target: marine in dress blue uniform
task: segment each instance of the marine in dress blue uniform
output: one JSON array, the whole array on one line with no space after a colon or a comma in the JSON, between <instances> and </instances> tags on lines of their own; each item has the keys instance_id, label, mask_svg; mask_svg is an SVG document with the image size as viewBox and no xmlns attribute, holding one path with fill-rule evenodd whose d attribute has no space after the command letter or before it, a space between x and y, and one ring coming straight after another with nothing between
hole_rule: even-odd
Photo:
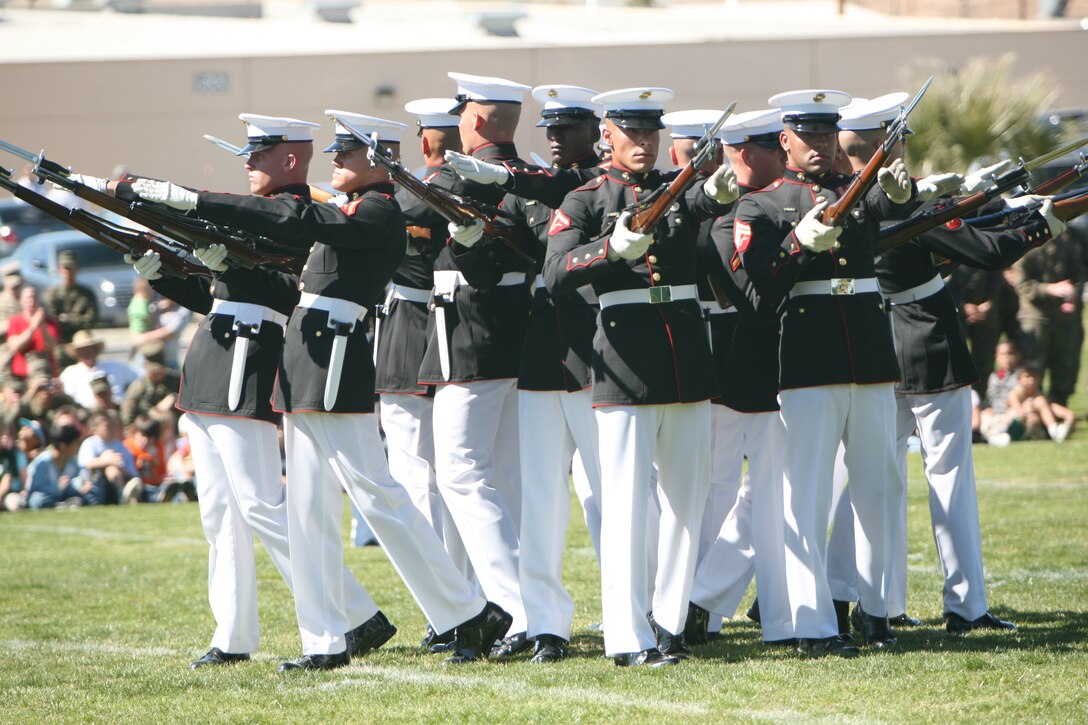
<instances>
[{"instance_id":1,"label":"marine in dress blue uniform","mask_svg":"<svg viewBox=\"0 0 1088 725\"><path fill-rule=\"evenodd\" d=\"M838 639L838 626L827 580L825 559L834 459L840 440L846 444L846 463L857 485L853 505L860 521L859 535L872 538L871 559L865 562L860 596L864 610L873 618L869 641L879 646L894 643L886 618L885 577L891 504L897 497L893 436L895 407L893 384L899 377L886 306L875 278L873 251L880 220L908 214L915 190L901 164L882 170L877 182L840 228L819 223L819 211L835 198L850 179L830 173L837 147L838 110L850 101L850 95L833 89L781 93L768 101L782 109L785 128L780 138L788 157L785 175L762 191L747 194L738 205L734 226L734 243L756 292L770 303L783 302L780 350L780 411L786 428L785 467L786 552L787 582L795 634L804 653L857 654Z\"/></svg>"},{"instance_id":2,"label":"marine in dress blue uniform","mask_svg":"<svg viewBox=\"0 0 1088 725\"><path fill-rule=\"evenodd\" d=\"M695 288L698 222L724 213L736 195L735 177L724 168L679 199L650 235L642 235L627 229L625 208L649 195L669 178L655 170L664 101L672 99L672 91L661 88L635 88L600 94L593 101L604 105L606 125L604 137L614 154L608 172L573 191L553 215L543 276L551 294L563 294L591 284L601 303L592 361L593 399L598 422L602 483L602 592L606 654L622 667L675 665L688 651L682 637L695 562L698 532L709 479L710 400L719 392ZM646 525L650 487L656 463L662 512L659 525L657 574L652 614L657 634L646 615L650 611Z\"/></svg>"}]
</instances>

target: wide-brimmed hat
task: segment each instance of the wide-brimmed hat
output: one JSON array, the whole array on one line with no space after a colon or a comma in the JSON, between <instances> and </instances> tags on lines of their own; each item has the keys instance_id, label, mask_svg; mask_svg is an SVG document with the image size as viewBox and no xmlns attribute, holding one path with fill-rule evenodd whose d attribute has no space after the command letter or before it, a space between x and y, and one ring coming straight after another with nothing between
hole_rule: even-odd
<instances>
[{"instance_id":1,"label":"wide-brimmed hat","mask_svg":"<svg viewBox=\"0 0 1088 725\"><path fill-rule=\"evenodd\" d=\"M80 330L75 333L71 342L67 345L66 350L70 356L75 357L78 350L94 347L98 354L102 352L105 346L105 341L95 336L93 332L85 330Z\"/></svg>"}]
</instances>

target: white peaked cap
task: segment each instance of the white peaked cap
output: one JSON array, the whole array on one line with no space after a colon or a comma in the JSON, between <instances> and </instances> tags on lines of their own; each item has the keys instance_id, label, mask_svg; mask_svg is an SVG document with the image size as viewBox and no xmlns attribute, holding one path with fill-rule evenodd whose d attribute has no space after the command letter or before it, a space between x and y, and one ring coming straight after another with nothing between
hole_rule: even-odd
<instances>
[{"instance_id":1,"label":"white peaked cap","mask_svg":"<svg viewBox=\"0 0 1088 725\"><path fill-rule=\"evenodd\" d=\"M732 145L748 142L753 137L780 133L783 128L780 109L774 108L764 110L752 111L731 115L721 127L718 138L725 144Z\"/></svg>"},{"instance_id":2,"label":"white peaked cap","mask_svg":"<svg viewBox=\"0 0 1088 725\"><path fill-rule=\"evenodd\" d=\"M701 109L697 110L687 110L671 112L663 115L661 121L670 128L670 137L675 138L701 138L709 128L713 126L722 115L722 111L711 109Z\"/></svg>"},{"instance_id":3,"label":"white peaked cap","mask_svg":"<svg viewBox=\"0 0 1088 725\"><path fill-rule=\"evenodd\" d=\"M449 112L459 104L452 98L425 98L411 101L404 106L405 111L417 116L417 125L421 128L438 128L455 127L459 125L459 117Z\"/></svg>"},{"instance_id":4,"label":"white peaked cap","mask_svg":"<svg viewBox=\"0 0 1088 725\"><path fill-rule=\"evenodd\" d=\"M871 130L885 127L895 120L910 97L909 93L903 92L895 92L868 100L860 99L842 109L840 127L845 130Z\"/></svg>"},{"instance_id":5,"label":"white peaked cap","mask_svg":"<svg viewBox=\"0 0 1088 725\"><path fill-rule=\"evenodd\" d=\"M473 101L478 102L505 102L522 103L525 92L532 90L529 86L505 79L496 77L479 76L453 72L449 72L448 76L457 83L457 92L456 101L459 109L465 102Z\"/></svg>"}]
</instances>

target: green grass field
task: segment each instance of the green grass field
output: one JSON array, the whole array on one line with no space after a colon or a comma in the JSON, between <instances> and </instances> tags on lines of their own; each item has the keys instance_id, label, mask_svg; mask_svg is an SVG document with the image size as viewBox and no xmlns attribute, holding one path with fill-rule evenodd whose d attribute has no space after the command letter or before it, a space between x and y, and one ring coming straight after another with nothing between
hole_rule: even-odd
<instances>
[{"instance_id":1,"label":"green grass field","mask_svg":"<svg viewBox=\"0 0 1088 725\"><path fill-rule=\"evenodd\" d=\"M415 651L425 622L380 549L346 549L348 564L401 631L383 648L339 671L282 675L274 671L281 660L301 654L291 597L263 551L258 556L263 646L250 663L191 672L186 665L205 652L213 627L206 599L206 548L195 504L32 512L0 516L3 563L0 580L0 722L464 722L877 721L892 722L1007 721L1078 722L1088 718L1088 425L1063 444L1019 443L1005 449L975 448L985 557L992 610L1021 625L1016 632L947 637L941 617L941 576L933 545L919 456L911 455L909 582L909 611L925 621L920 629L903 630L895 652L805 661L786 651L759 646L757 628L742 617L725 625L723 638L680 666L660 671L620 669L604 658L602 637L588 626L600 620L598 570L583 524L576 520L568 538L566 578L577 604L572 658L551 667L521 661L442 668L441 657ZM1079 412L1088 407L1083 393L1072 402Z\"/></svg>"}]
</instances>

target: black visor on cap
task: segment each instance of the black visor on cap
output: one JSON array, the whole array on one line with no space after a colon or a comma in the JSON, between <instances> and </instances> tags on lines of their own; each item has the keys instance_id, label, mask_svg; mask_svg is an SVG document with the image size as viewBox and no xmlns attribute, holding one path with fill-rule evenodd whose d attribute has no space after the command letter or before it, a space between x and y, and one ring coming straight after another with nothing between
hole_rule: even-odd
<instances>
[{"instance_id":1,"label":"black visor on cap","mask_svg":"<svg viewBox=\"0 0 1088 725\"><path fill-rule=\"evenodd\" d=\"M834 133L840 130L838 123L841 117L838 113L800 113L783 116L783 125L795 131L814 133Z\"/></svg>"},{"instance_id":2,"label":"black visor on cap","mask_svg":"<svg viewBox=\"0 0 1088 725\"><path fill-rule=\"evenodd\" d=\"M271 136L249 137L247 145L235 154L239 156L247 155L272 148L280 143L289 142L287 136L277 135ZM300 140L296 143L309 143L309 140Z\"/></svg>"},{"instance_id":3,"label":"black visor on cap","mask_svg":"<svg viewBox=\"0 0 1088 725\"><path fill-rule=\"evenodd\" d=\"M627 129L653 129L660 130L666 128L661 118L664 114L663 109L636 110L632 109L618 109L620 110L605 112L605 118L613 121L617 126Z\"/></svg>"},{"instance_id":4,"label":"black visor on cap","mask_svg":"<svg viewBox=\"0 0 1088 725\"><path fill-rule=\"evenodd\" d=\"M332 144L325 148L323 153L333 153L343 151L349 151L364 146L363 142L358 139L353 135L345 135L337 134Z\"/></svg>"},{"instance_id":5,"label":"black visor on cap","mask_svg":"<svg viewBox=\"0 0 1088 725\"><path fill-rule=\"evenodd\" d=\"M540 127L561 126L568 125L574 125L590 119L597 120L597 117L591 110L582 108L563 108L559 109L548 109L541 112L542 119L535 126Z\"/></svg>"},{"instance_id":6,"label":"black visor on cap","mask_svg":"<svg viewBox=\"0 0 1088 725\"><path fill-rule=\"evenodd\" d=\"M776 149L781 147L779 133L775 132L753 135L745 137L745 143L752 143L767 148L774 148Z\"/></svg>"}]
</instances>

